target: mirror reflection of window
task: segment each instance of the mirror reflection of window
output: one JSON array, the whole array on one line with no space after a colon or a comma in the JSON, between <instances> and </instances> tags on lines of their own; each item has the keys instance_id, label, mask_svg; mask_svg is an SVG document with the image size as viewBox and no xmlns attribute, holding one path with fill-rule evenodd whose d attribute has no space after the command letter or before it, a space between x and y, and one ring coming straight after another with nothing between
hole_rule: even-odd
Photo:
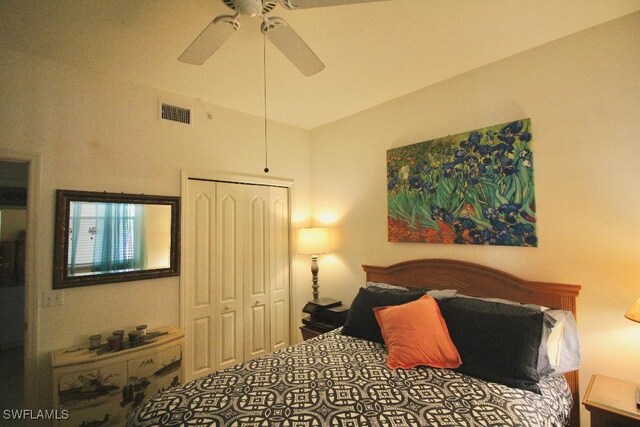
<instances>
[{"instance_id":1,"label":"mirror reflection of window","mask_svg":"<svg viewBox=\"0 0 640 427\"><path fill-rule=\"evenodd\" d=\"M170 206L118 203L71 202L69 214L69 243L68 276L142 270L157 268L168 268L170 263L169 257L171 241L170 235L171 210Z\"/></svg>"},{"instance_id":2,"label":"mirror reflection of window","mask_svg":"<svg viewBox=\"0 0 640 427\"><path fill-rule=\"evenodd\" d=\"M171 242L171 207L166 205L162 205L144 204L146 232L145 231L146 242L147 268L151 269L166 268L170 268Z\"/></svg>"},{"instance_id":3,"label":"mirror reflection of window","mask_svg":"<svg viewBox=\"0 0 640 427\"><path fill-rule=\"evenodd\" d=\"M111 203L94 203L72 202L70 213L70 229L69 274L74 275L90 273L99 273L143 269L146 262L144 231L144 210L142 205Z\"/></svg>"}]
</instances>

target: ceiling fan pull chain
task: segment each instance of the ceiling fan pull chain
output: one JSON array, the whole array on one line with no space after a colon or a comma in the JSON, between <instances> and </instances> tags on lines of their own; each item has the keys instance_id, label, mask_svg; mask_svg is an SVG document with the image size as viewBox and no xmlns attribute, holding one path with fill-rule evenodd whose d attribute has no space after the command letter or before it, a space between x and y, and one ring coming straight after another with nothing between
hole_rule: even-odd
<instances>
[{"instance_id":1,"label":"ceiling fan pull chain","mask_svg":"<svg viewBox=\"0 0 640 427\"><path fill-rule=\"evenodd\" d=\"M267 79L266 56L266 33L263 33L263 69L264 107L264 130L265 152L265 165L264 172L267 173L269 172L268 163L268 127L267 104ZM265 21L267 16L264 16Z\"/></svg>"}]
</instances>

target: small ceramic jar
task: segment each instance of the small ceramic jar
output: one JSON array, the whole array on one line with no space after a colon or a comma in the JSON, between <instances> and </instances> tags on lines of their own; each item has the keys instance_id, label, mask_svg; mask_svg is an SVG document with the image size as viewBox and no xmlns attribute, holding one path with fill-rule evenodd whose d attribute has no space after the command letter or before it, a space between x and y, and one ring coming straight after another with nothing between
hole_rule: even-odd
<instances>
[{"instance_id":1,"label":"small ceramic jar","mask_svg":"<svg viewBox=\"0 0 640 427\"><path fill-rule=\"evenodd\" d=\"M136 327L136 330L140 331L140 335L146 335L146 333L147 325L140 325Z\"/></svg>"},{"instance_id":2,"label":"small ceramic jar","mask_svg":"<svg viewBox=\"0 0 640 427\"><path fill-rule=\"evenodd\" d=\"M101 347L101 340L102 336L101 334L97 334L89 337L89 348L92 349L96 349Z\"/></svg>"},{"instance_id":3,"label":"small ceramic jar","mask_svg":"<svg viewBox=\"0 0 640 427\"><path fill-rule=\"evenodd\" d=\"M131 345L135 345L139 344L141 340L140 339L141 335L139 330L133 330L135 331L130 331L128 334L129 340L129 344Z\"/></svg>"},{"instance_id":4,"label":"small ceramic jar","mask_svg":"<svg viewBox=\"0 0 640 427\"><path fill-rule=\"evenodd\" d=\"M119 351L121 348L122 341L121 340L121 336L119 335L113 335L107 338L108 346L110 351Z\"/></svg>"}]
</instances>

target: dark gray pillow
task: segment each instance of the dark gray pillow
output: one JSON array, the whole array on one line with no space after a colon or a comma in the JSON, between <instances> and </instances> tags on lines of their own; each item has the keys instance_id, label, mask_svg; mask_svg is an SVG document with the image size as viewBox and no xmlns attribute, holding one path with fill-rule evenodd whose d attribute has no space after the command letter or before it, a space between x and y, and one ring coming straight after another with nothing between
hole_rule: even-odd
<instances>
[{"instance_id":1,"label":"dark gray pillow","mask_svg":"<svg viewBox=\"0 0 640 427\"><path fill-rule=\"evenodd\" d=\"M448 328L450 336L462 359L462 364L458 370L463 373L483 379L513 387L540 393L539 386L538 361L543 330L544 313L533 308L466 298L454 298L437 301Z\"/></svg>"},{"instance_id":2,"label":"dark gray pillow","mask_svg":"<svg viewBox=\"0 0 640 427\"><path fill-rule=\"evenodd\" d=\"M375 291L368 288L360 288L358 293L351 304L346 322L342 329L342 334L380 343L384 342L379 326L372 308L378 307L400 305L419 299L425 292L424 290L412 291L408 291L386 290L386 292Z\"/></svg>"},{"instance_id":3,"label":"dark gray pillow","mask_svg":"<svg viewBox=\"0 0 640 427\"><path fill-rule=\"evenodd\" d=\"M398 287L396 288L392 288L380 287L375 285L371 285L364 288L367 292L383 293L392 294L417 294L421 296L427 294L427 290L422 288L402 288Z\"/></svg>"},{"instance_id":4,"label":"dark gray pillow","mask_svg":"<svg viewBox=\"0 0 640 427\"><path fill-rule=\"evenodd\" d=\"M554 328L558 321L554 317L552 312L555 310L548 310L539 305L533 304L524 304L509 300L498 298L488 298L474 297L463 294L457 294L457 297L464 298L478 299L484 301L500 303L527 307L542 311L544 311L543 326L538 356L537 369L539 378L553 374L555 372L551 363L548 346L548 340Z\"/></svg>"}]
</instances>

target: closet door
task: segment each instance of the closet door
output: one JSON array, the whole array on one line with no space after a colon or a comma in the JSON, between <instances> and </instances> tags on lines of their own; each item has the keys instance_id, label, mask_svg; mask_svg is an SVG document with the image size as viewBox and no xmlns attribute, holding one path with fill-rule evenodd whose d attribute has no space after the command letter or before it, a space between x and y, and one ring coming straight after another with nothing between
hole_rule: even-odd
<instances>
[{"instance_id":1,"label":"closet door","mask_svg":"<svg viewBox=\"0 0 640 427\"><path fill-rule=\"evenodd\" d=\"M215 274L216 234L216 187L214 183L206 181L189 180L187 185L186 210L186 261L184 265L185 283L185 300L184 326L186 339L184 363L186 380L209 373L216 368L214 358L215 344L218 334L216 330L217 306L214 299L215 289L214 285L216 278Z\"/></svg>"},{"instance_id":2,"label":"closet door","mask_svg":"<svg viewBox=\"0 0 640 427\"><path fill-rule=\"evenodd\" d=\"M245 348L244 355L246 360L263 355L271 351L270 320L270 304L269 247L270 228L269 215L269 187L249 185L244 185L247 207L244 213L244 267L245 310L244 315L245 324L244 337Z\"/></svg>"},{"instance_id":3,"label":"closet door","mask_svg":"<svg viewBox=\"0 0 640 427\"><path fill-rule=\"evenodd\" d=\"M270 322L271 344L271 352L290 345L289 315L290 254L289 241L289 201L287 188L269 187L269 211L270 223L269 230L270 302L271 318Z\"/></svg>"},{"instance_id":4,"label":"closet door","mask_svg":"<svg viewBox=\"0 0 640 427\"><path fill-rule=\"evenodd\" d=\"M289 217L288 189L284 188L195 180L189 180L187 185L185 291L186 298L184 324L186 334L185 371L188 379L227 367L289 345L289 282L290 278Z\"/></svg>"},{"instance_id":5,"label":"closet door","mask_svg":"<svg viewBox=\"0 0 640 427\"><path fill-rule=\"evenodd\" d=\"M247 205L246 186L220 182L216 183L217 225L215 266L216 274L213 291L218 313L213 337L216 349L215 354L215 369L222 369L244 361L243 343L244 299L243 267L244 233L246 225L246 215Z\"/></svg>"}]
</instances>

